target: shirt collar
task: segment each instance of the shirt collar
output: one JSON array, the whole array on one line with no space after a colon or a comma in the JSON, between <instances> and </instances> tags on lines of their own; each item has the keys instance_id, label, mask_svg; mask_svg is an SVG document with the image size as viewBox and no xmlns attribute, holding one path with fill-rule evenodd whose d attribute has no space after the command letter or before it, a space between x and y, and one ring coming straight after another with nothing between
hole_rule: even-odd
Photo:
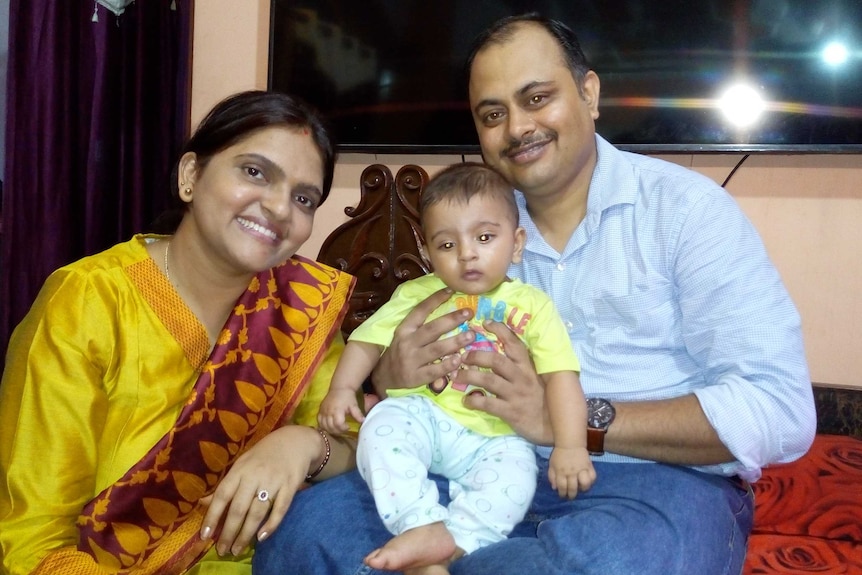
<instances>
[{"instance_id":1,"label":"shirt collar","mask_svg":"<svg viewBox=\"0 0 862 575\"><path fill-rule=\"evenodd\" d=\"M588 213L594 212L599 214L610 207L621 204L634 204L638 193L638 186L634 168L629 158L629 154L618 149L596 133L597 163L591 181L588 199Z\"/></svg>"},{"instance_id":2,"label":"shirt collar","mask_svg":"<svg viewBox=\"0 0 862 575\"><path fill-rule=\"evenodd\" d=\"M610 207L623 204L634 204L638 193L638 186L633 166L626 152L619 150L596 133L597 161L591 180L588 196L587 212L581 226L585 226L588 236L598 226L603 212ZM516 191L516 198L519 211L519 225L525 229L527 235L526 250L556 258L556 252L546 244L526 208L526 200L522 192Z\"/></svg>"}]
</instances>

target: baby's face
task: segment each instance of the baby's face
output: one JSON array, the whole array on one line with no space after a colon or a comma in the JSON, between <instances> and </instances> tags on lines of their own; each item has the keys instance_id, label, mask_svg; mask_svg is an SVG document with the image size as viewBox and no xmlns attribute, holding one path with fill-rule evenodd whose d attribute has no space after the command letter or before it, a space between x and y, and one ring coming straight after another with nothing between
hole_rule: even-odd
<instances>
[{"instance_id":1,"label":"baby's face","mask_svg":"<svg viewBox=\"0 0 862 575\"><path fill-rule=\"evenodd\" d=\"M504 281L510 264L519 262L523 248L525 233L512 218L506 204L490 195L481 194L473 197L466 203L456 200L444 200L427 208L423 215L423 224L428 255L436 274L452 289L469 294L480 294L488 292Z\"/></svg>"}]
</instances>

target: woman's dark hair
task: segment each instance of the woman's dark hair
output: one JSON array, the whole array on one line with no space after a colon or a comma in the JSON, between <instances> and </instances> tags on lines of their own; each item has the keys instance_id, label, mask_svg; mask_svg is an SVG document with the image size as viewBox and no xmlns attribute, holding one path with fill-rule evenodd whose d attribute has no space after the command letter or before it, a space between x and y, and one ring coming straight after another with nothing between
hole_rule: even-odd
<instances>
[{"instance_id":1,"label":"woman's dark hair","mask_svg":"<svg viewBox=\"0 0 862 575\"><path fill-rule=\"evenodd\" d=\"M506 17L498 20L477 36L474 40L467 58L464 71L468 83L473 62L477 54L488 45L497 44L503 44L510 41L520 26L525 23L531 23L541 26L553 37L560 47L567 66L570 70L581 95L585 76L591 68L575 33L565 23L542 16L536 12Z\"/></svg>"},{"instance_id":2,"label":"woman's dark hair","mask_svg":"<svg viewBox=\"0 0 862 575\"><path fill-rule=\"evenodd\" d=\"M196 163L201 169L206 167L212 157L259 130L275 126L284 126L309 129L323 162L323 183L321 205L328 196L332 185L337 152L334 141L322 116L311 106L297 97L274 91L251 90L235 94L217 103L201 122L194 133L181 150L171 175L172 206L156 220L153 226L157 232L168 233L175 231L187 206L180 200L177 178L180 158L190 151L196 155Z\"/></svg>"}]
</instances>

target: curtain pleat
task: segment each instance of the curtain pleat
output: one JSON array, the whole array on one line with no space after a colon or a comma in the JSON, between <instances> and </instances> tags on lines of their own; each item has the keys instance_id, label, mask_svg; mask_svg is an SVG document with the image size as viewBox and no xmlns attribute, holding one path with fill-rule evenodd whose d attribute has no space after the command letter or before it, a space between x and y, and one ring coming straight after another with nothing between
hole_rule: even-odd
<instances>
[{"instance_id":1,"label":"curtain pleat","mask_svg":"<svg viewBox=\"0 0 862 575\"><path fill-rule=\"evenodd\" d=\"M5 181L3 188L3 225L0 237L0 342L4 357L10 331L23 318L47 276L57 267L102 250L145 229L169 205L171 164L188 129L190 46L193 0L150 0L133 2L120 17L101 6L97 7L98 21L93 23L94 1L12 0L10 4L10 37L8 71Z\"/></svg>"}]
</instances>

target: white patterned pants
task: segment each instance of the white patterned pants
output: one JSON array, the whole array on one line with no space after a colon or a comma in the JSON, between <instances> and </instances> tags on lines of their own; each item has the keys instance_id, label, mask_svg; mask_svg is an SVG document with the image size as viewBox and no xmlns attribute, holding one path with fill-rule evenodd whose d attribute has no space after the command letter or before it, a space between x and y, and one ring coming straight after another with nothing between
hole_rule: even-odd
<instances>
[{"instance_id":1,"label":"white patterned pants","mask_svg":"<svg viewBox=\"0 0 862 575\"><path fill-rule=\"evenodd\" d=\"M462 426L428 398L417 395L384 399L370 411L360 430L357 458L358 469L371 490L379 515L390 532L397 535L410 529L442 521L453 536L457 545L467 553L506 538L513 527L523 519L535 492L537 476L536 454L532 445L518 436L485 437ZM440 506L436 484L428 478L428 471L449 478L450 506Z\"/></svg>"}]
</instances>

